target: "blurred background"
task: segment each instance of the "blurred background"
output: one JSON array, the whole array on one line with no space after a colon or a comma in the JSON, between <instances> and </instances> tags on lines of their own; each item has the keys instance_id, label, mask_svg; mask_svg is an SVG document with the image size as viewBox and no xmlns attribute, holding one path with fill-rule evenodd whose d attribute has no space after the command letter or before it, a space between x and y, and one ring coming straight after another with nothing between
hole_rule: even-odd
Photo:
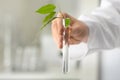
<instances>
[{"instance_id":1,"label":"blurred background","mask_svg":"<svg viewBox=\"0 0 120 80\"><path fill-rule=\"evenodd\" d=\"M120 68L119 70L120 64L120 63L117 62L120 60L119 49L117 49L109 51L100 51L86 56L82 54L82 53L86 53L87 49L85 44L81 44L74 46L70 46L71 52L70 50L71 55L74 56L73 54L80 54L82 55L76 57L76 59L71 59L70 64L70 72L67 74L63 74L62 71L62 61L61 52L57 47L54 42L51 35L50 25L41 32L40 33L40 28L42 20L44 16L40 15L34 12L39 8L39 7L48 3L53 3L57 5L63 12L67 12L71 15L77 18L82 14L88 14L97 7L99 6L100 2L100 0L0 0L0 80L53 80L120 80L119 73L120 75Z\"/></svg>"}]
</instances>

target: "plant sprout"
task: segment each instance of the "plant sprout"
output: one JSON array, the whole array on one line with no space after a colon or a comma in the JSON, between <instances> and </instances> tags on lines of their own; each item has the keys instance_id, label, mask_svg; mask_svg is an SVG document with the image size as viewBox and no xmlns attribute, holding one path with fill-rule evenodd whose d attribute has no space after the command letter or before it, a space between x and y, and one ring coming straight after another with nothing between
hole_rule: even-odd
<instances>
[{"instance_id":1,"label":"plant sprout","mask_svg":"<svg viewBox=\"0 0 120 80\"><path fill-rule=\"evenodd\" d=\"M70 31L68 29L68 28L70 24L71 21L70 18L66 18L63 16L62 15L63 21L63 25L66 30L66 32L63 32L65 37L65 40L63 42L64 45L63 50L63 72L66 73L68 72L68 67L69 57L68 54L69 56L68 51L68 46L69 48L68 39L69 33L65 33ZM46 15L42 22L43 22L43 23L40 29L41 30L46 27L47 23L48 24L53 20L57 18L61 18L59 17L55 17L55 16L57 12L55 11L56 7L54 4L49 4L45 5L39 8L36 12L43 15Z\"/></svg>"},{"instance_id":2,"label":"plant sprout","mask_svg":"<svg viewBox=\"0 0 120 80\"><path fill-rule=\"evenodd\" d=\"M40 14L45 15L45 17L42 22L42 25L40 29L41 30L46 27L49 23L53 21L54 19L58 18L60 18L55 16L57 12L55 11L56 7L54 4L46 4L48 5L41 6L36 12ZM65 19L65 28L69 28L67 27L69 26L71 21L70 22L70 18L65 18L63 16L63 19ZM61 12L61 14L62 14L62 13Z\"/></svg>"}]
</instances>

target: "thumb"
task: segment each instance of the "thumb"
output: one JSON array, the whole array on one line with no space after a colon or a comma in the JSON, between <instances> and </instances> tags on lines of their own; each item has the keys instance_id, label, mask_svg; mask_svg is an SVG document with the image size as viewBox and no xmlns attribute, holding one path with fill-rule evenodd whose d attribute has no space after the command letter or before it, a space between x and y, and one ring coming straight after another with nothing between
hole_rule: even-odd
<instances>
[{"instance_id":1,"label":"thumb","mask_svg":"<svg viewBox=\"0 0 120 80\"><path fill-rule=\"evenodd\" d=\"M76 19L72 16L66 13L59 12L57 15L57 17L66 18L70 18L72 22L73 21L76 21Z\"/></svg>"},{"instance_id":2,"label":"thumb","mask_svg":"<svg viewBox=\"0 0 120 80\"><path fill-rule=\"evenodd\" d=\"M58 11L57 17L59 17L64 18L64 17L63 13L59 12Z\"/></svg>"}]
</instances>

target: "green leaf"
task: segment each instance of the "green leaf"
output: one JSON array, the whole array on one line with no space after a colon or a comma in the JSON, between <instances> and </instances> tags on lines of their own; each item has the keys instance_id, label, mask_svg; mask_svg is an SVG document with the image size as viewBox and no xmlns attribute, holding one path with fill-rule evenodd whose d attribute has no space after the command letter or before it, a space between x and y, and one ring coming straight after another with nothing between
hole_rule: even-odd
<instances>
[{"instance_id":1,"label":"green leaf","mask_svg":"<svg viewBox=\"0 0 120 80\"><path fill-rule=\"evenodd\" d=\"M71 22L70 18L65 18L65 28L68 28Z\"/></svg>"},{"instance_id":2,"label":"green leaf","mask_svg":"<svg viewBox=\"0 0 120 80\"><path fill-rule=\"evenodd\" d=\"M56 12L52 12L50 13L44 18L43 23L47 22L48 21L52 18L53 18Z\"/></svg>"},{"instance_id":3,"label":"green leaf","mask_svg":"<svg viewBox=\"0 0 120 80\"><path fill-rule=\"evenodd\" d=\"M41 30L47 26L51 21L57 18L58 17L53 17L53 18L49 20L41 26L40 30Z\"/></svg>"},{"instance_id":4,"label":"green leaf","mask_svg":"<svg viewBox=\"0 0 120 80\"><path fill-rule=\"evenodd\" d=\"M54 12L54 11L56 7L54 4L48 4L46 5L45 5L38 9L36 12L42 14L48 14L49 13Z\"/></svg>"}]
</instances>

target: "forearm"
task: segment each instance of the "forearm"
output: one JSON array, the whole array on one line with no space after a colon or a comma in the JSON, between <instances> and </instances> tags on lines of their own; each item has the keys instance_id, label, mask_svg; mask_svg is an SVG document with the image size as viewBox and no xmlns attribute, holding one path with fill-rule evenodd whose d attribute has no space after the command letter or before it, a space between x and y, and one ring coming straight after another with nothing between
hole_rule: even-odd
<instances>
[{"instance_id":1,"label":"forearm","mask_svg":"<svg viewBox=\"0 0 120 80\"><path fill-rule=\"evenodd\" d=\"M120 26L119 19L120 21L120 16L116 9L110 4L106 5L108 6L100 7L100 8L95 10L93 13L88 16L81 16L80 19L82 21L87 25L89 29L89 33L88 42L87 41L88 45L88 48L91 49L109 49L117 47L120 47L120 36L119 38L120 32Z\"/></svg>"}]
</instances>

